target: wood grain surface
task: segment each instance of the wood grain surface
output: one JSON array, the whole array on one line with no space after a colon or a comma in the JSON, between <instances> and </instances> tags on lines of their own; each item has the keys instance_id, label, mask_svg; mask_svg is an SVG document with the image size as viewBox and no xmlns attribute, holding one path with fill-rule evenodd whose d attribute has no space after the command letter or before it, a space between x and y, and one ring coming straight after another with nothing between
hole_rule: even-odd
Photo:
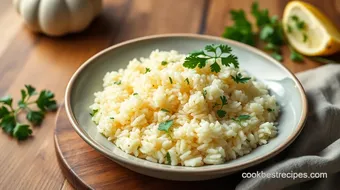
<instances>
[{"instance_id":1,"label":"wood grain surface","mask_svg":"<svg viewBox=\"0 0 340 190\"><path fill-rule=\"evenodd\" d=\"M11 0L0 0L0 96L10 94L17 100L20 94L20 89L26 84L31 84L39 89L48 89L54 92L59 103L63 102L65 88L69 79L76 69L87 59L104 48L126 40L147 35L167 33L200 33L218 36L222 34L225 25L231 25L229 11L231 9L245 9L248 15L252 0L131 0L104 0L104 8L101 14L91 25L87 30L79 34L69 35L65 37L53 38L38 34L31 33L24 25L12 6ZM0 131L0 189L71 189L58 165L53 142L54 123L56 114L48 114L41 127L34 127L33 137L23 142L18 142ZM326 13L336 25L340 27L340 0L307 0ZM288 52L285 48L285 59L284 63L292 72L298 72L320 66L321 64L308 60L299 64L291 62L288 58ZM270 13L281 15L287 0L259 0L260 7L269 9ZM152 183L152 180L138 183L141 187L131 187L134 188L142 188L143 183Z\"/></svg>"}]
</instances>

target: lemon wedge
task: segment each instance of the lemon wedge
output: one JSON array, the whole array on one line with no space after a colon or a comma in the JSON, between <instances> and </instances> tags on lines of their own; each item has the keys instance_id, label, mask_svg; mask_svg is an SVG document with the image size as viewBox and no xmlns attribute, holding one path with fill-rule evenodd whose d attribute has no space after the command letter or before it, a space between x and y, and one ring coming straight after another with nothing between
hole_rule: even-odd
<instances>
[{"instance_id":1,"label":"lemon wedge","mask_svg":"<svg viewBox=\"0 0 340 190\"><path fill-rule=\"evenodd\" d=\"M299 1L291 1L286 5L283 16L282 22L285 33L289 42L293 47L295 49L304 55L313 56L329 55L334 53L340 51L340 34L338 30L334 24L321 12L315 7L307 3Z\"/></svg>"}]
</instances>

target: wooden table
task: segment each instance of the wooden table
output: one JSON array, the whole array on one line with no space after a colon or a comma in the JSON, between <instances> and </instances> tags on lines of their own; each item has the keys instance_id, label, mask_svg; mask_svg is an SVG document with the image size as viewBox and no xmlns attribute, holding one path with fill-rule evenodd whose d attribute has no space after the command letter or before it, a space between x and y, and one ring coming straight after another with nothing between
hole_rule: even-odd
<instances>
[{"instance_id":1,"label":"wooden table","mask_svg":"<svg viewBox=\"0 0 340 190\"><path fill-rule=\"evenodd\" d=\"M230 9L244 9L249 12L252 0L104 0L104 9L99 18L95 20L88 30L80 34L57 38L52 38L42 35L34 34L27 30L13 8L10 0L1 0L0 5L0 95L12 94L17 101L20 95L19 90L26 84L31 84L39 89L47 88L54 92L59 103L62 103L67 82L75 70L87 59L96 53L109 46L130 39L147 35L167 33L199 33L220 36L224 29L225 25L231 24L229 12ZM48 114L41 127L34 127L33 137L26 141L19 142L0 131L0 189L72 189L60 171L54 149L53 138L55 114ZM308 0L322 10L340 27L340 0ZM316 67L322 64L308 61L299 64L289 61L287 48L284 52L285 59L284 63L293 73ZM283 0L260 0L260 7L269 8L271 14L281 15L287 1Z\"/></svg>"}]
</instances>

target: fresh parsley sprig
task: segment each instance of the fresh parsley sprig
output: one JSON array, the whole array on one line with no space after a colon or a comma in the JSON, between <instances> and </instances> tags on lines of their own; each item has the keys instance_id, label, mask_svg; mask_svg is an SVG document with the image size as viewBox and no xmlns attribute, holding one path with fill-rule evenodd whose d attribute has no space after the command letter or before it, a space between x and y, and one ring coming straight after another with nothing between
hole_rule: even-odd
<instances>
[{"instance_id":1,"label":"fresh parsley sprig","mask_svg":"<svg viewBox=\"0 0 340 190\"><path fill-rule=\"evenodd\" d=\"M19 140L23 140L29 137L33 133L29 125L20 123L18 118L19 112L26 111L26 118L31 124L36 125L40 125L45 117L46 112L51 111L55 111L57 108L57 104L54 98L54 94L50 91L46 90L42 90L36 100L32 101L31 98L38 94L35 88L30 85L25 85L25 89L21 89L21 99L17 102L18 107L14 109L13 102L13 98L10 96L6 96L0 99L0 126L5 132ZM29 106L36 105L38 110L34 109Z\"/></svg>"},{"instance_id":2,"label":"fresh parsley sprig","mask_svg":"<svg viewBox=\"0 0 340 190\"><path fill-rule=\"evenodd\" d=\"M213 64L209 65L212 72L216 72L216 73L220 72L221 68L219 64L218 65L218 60L220 60L222 65L227 66L229 66L234 65L235 69L239 67L238 59L235 55L231 54L232 48L227 45L219 44L221 45L217 45L211 44L213 45L207 45L204 50L199 51L191 53L190 55L185 58L185 60L183 64L184 67L193 69L197 67L201 68L205 67L208 61L212 61Z\"/></svg>"},{"instance_id":3,"label":"fresh parsley sprig","mask_svg":"<svg viewBox=\"0 0 340 190\"><path fill-rule=\"evenodd\" d=\"M265 50L269 51L269 52L273 58L279 61L283 61L283 57L281 52L281 48L283 45L288 43L284 35L281 21L279 20L277 16L270 16L268 9L260 9L258 3L254 2L251 7L251 15L255 18L257 27L259 32L258 36L265 44ZM225 27L225 31L222 35L223 37L231 39L245 43L250 45L255 46L255 39L254 41L255 32L253 32L250 22L247 19L245 15L243 10L231 10L230 12L234 25ZM292 61L302 62L303 56L298 56L295 51L291 51L291 55L290 57ZM304 30L305 26L304 22L299 19L294 17L296 27L300 28L300 30ZM307 42L308 36L303 31L303 40ZM290 25L288 25L287 31L292 31L294 27Z\"/></svg>"},{"instance_id":4,"label":"fresh parsley sprig","mask_svg":"<svg viewBox=\"0 0 340 190\"><path fill-rule=\"evenodd\" d=\"M254 46L255 44L254 36L255 36L252 30L252 26L250 22L247 19L243 10L232 10L230 11L231 19L232 19L234 23L232 26L226 27L224 32L222 35L223 37L231 39L245 43Z\"/></svg>"}]
</instances>

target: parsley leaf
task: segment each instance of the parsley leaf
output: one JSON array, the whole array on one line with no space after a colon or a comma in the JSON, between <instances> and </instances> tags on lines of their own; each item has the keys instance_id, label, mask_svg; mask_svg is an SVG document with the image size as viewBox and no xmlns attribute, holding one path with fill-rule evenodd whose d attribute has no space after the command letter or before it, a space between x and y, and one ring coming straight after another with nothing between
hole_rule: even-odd
<instances>
[{"instance_id":1,"label":"parsley leaf","mask_svg":"<svg viewBox=\"0 0 340 190\"><path fill-rule=\"evenodd\" d=\"M229 66L232 64L237 68L239 68L238 58L234 55L231 54L227 57L223 57L221 58L222 62L222 65Z\"/></svg>"},{"instance_id":2,"label":"parsley leaf","mask_svg":"<svg viewBox=\"0 0 340 190\"><path fill-rule=\"evenodd\" d=\"M201 68L205 67L208 61L211 60L213 64L211 65L210 66L211 72L220 72L221 68L219 64L218 65L218 60L221 60L221 64L225 66L231 66L232 63L236 69L237 67L238 69L239 65L238 60L236 56L232 54L229 53L231 53L231 49L229 46L220 44L222 45L208 45L205 47L205 51L200 51L194 52L190 54L186 57L184 62L183 65L184 67L193 69L197 67ZM219 50L222 52L218 55ZM230 54L227 57L226 54ZM213 54L215 55L210 55Z\"/></svg>"},{"instance_id":3,"label":"parsley leaf","mask_svg":"<svg viewBox=\"0 0 340 190\"><path fill-rule=\"evenodd\" d=\"M21 124L17 124L14 129L13 132L13 136L15 137L19 140L24 140L28 138L32 133L32 131L29 127L29 125Z\"/></svg>"},{"instance_id":4,"label":"parsley leaf","mask_svg":"<svg viewBox=\"0 0 340 190\"><path fill-rule=\"evenodd\" d=\"M243 77L241 73L237 73L235 76L231 76L233 80L237 83L243 83L243 84L248 82L248 80L252 79L249 77Z\"/></svg>"},{"instance_id":5,"label":"parsley leaf","mask_svg":"<svg viewBox=\"0 0 340 190\"><path fill-rule=\"evenodd\" d=\"M10 113L10 111L4 106L3 105L0 109L0 119L1 119Z\"/></svg>"},{"instance_id":6,"label":"parsley leaf","mask_svg":"<svg viewBox=\"0 0 340 190\"><path fill-rule=\"evenodd\" d=\"M168 151L166 154L166 158L167 164L171 165L171 157Z\"/></svg>"},{"instance_id":7,"label":"parsley leaf","mask_svg":"<svg viewBox=\"0 0 340 190\"><path fill-rule=\"evenodd\" d=\"M146 68L145 74L151 71L151 69L150 68Z\"/></svg>"},{"instance_id":8,"label":"parsley leaf","mask_svg":"<svg viewBox=\"0 0 340 190\"><path fill-rule=\"evenodd\" d=\"M0 123L0 125L5 132L11 135L12 135L15 125L16 127L16 122L15 117L11 114L7 114L9 115L5 115L2 119Z\"/></svg>"},{"instance_id":9,"label":"parsley leaf","mask_svg":"<svg viewBox=\"0 0 340 190\"><path fill-rule=\"evenodd\" d=\"M303 42L307 42L308 38L307 34L305 33L303 33Z\"/></svg>"},{"instance_id":10,"label":"parsley leaf","mask_svg":"<svg viewBox=\"0 0 340 190\"><path fill-rule=\"evenodd\" d=\"M13 100L11 96L6 96L1 98L0 99L0 103L4 103L5 105L12 106L12 104Z\"/></svg>"},{"instance_id":11,"label":"parsley leaf","mask_svg":"<svg viewBox=\"0 0 340 190\"><path fill-rule=\"evenodd\" d=\"M249 115L240 115L235 119L236 118L231 119L237 122L245 121L251 118L251 116Z\"/></svg>"},{"instance_id":12,"label":"parsley leaf","mask_svg":"<svg viewBox=\"0 0 340 190\"><path fill-rule=\"evenodd\" d=\"M173 83L173 81L171 77L169 77L169 80L172 85Z\"/></svg>"},{"instance_id":13,"label":"parsley leaf","mask_svg":"<svg viewBox=\"0 0 340 190\"><path fill-rule=\"evenodd\" d=\"M206 98L207 92L206 90L203 90L203 94L202 92L204 98Z\"/></svg>"},{"instance_id":14,"label":"parsley leaf","mask_svg":"<svg viewBox=\"0 0 340 190\"><path fill-rule=\"evenodd\" d=\"M114 82L114 84L119 85L121 84L121 81L118 81Z\"/></svg>"},{"instance_id":15,"label":"parsley leaf","mask_svg":"<svg viewBox=\"0 0 340 190\"><path fill-rule=\"evenodd\" d=\"M225 96L220 96L221 104L222 102L222 107L227 104L227 100Z\"/></svg>"},{"instance_id":16,"label":"parsley leaf","mask_svg":"<svg viewBox=\"0 0 340 190\"><path fill-rule=\"evenodd\" d=\"M163 66L168 64L168 62L167 61L163 61L162 60L161 65L163 65Z\"/></svg>"},{"instance_id":17,"label":"parsley leaf","mask_svg":"<svg viewBox=\"0 0 340 190\"><path fill-rule=\"evenodd\" d=\"M162 108L161 111L166 112L170 112L166 109Z\"/></svg>"},{"instance_id":18,"label":"parsley leaf","mask_svg":"<svg viewBox=\"0 0 340 190\"><path fill-rule=\"evenodd\" d=\"M168 133L169 133L169 129L173 124L173 120L167 120L167 121L160 123L158 129L160 131L164 131Z\"/></svg>"},{"instance_id":19,"label":"parsley leaf","mask_svg":"<svg viewBox=\"0 0 340 190\"><path fill-rule=\"evenodd\" d=\"M300 53L296 52L293 48L289 48L290 50L291 55L290 53L290 59L293 61L298 62L302 62L303 61L303 57Z\"/></svg>"},{"instance_id":20,"label":"parsley leaf","mask_svg":"<svg viewBox=\"0 0 340 190\"><path fill-rule=\"evenodd\" d=\"M138 93L133 93L134 96L138 95Z\"/></svg>"},{"instance_id":21,"label":"parsley leaf","mask_svg":"<svg viewBox=\"0 0 340 190\"><path fill-rule=\"evenodd\" d=\"M292 33L292 28L288 23L287 25L287 29L288 33Z\"/></svg>"},{"instance_id":22,"label":"parsley leaf","mask_svg":"<svg viewBox=\"0 0 340 190\"><path fill-rule=\"evenodd\" d=\"M188 78L185 79L185 80L189 86L190 83Z\"/></svg>"},{"instance_id":23,"label":"parsley leaf","mask_svg":"<svg viewBox=\"0 0 340 190\"><path fill-rule=\"evenodd\" d=\"M36 101L37 105L41 110L42 111L55 111L57 109L57 105L55 100L54 99L54 94L50 91L46 90L42 90L44 91L41 91L39 96L37 100Z\"/></svg>"},{"instance_id":24,"label":"parsley leaf","mask_svg":"<svg viewBox=\"0 0 340 190\"><path fill-rule=\"evenodd\" d=\"M36 89L30 85L25 85L25 87L27 91L28 96L31 96L36 95Z\"/></svg>"},{"instance_id":25,"label":"parsley leaf","mask_svg":"<svg viewBox=\"0 0 340 190\"><path fill-rule=\"evenodd\" d=\"M227 104L227 100L225 96L220 96L221 103L221 107L218 111L217 109L217 115L221 118L225 117L226 113L226 111L222 110L224 106L225 105ZM215 103L215 106L214 104L213 108L220 104Z\"/></svg>"},{"instance_id":26,"label":"parsley leaf","mask_svg":"<svg viewBox=\"0 0 340 190\"><path fill-rule=\"evenodd\" d=\"M93 111L92 109L92 113L91 111L90 116L94 117L93 116L99 111L98 109L94 109Z\"/></svg>"},{"instance_id":27,"label":"parsley leaf","mask_svg":"<svg viewBox=\"0 0 340 190\"><path fill-rule=\"evenodd\" d=\"M225 32L221 35L225 38L227 38L245 43L254 46L255 44L254 35L251 24L247 19L243 10L231 10L230 13L232 21L233 19L234 24L231 26L225 27Z\"/></svg>"},{"instance_id":28,"label":"parsley leaf","mask_svg":"<svg viewBox=\"0 0 340 190\"><path fill-rule=\"evenodd\" d=\"M225 117L226 113L226 111L222 110L217 110L217 115L221 118Z\"/></svg>"},{"instance_id":29,"label":"parsley leaf","mask_svg":"<svg viewBox=\"0 0 340 190\"><path fill-rule=\"evenodd\" d=\"M267 108L267 111L270 112L274 112L276 110L269 108Z\"/></svg>"},{"instance_id":30,"label":"parsley leaf","mask_svg":"<svg viewBox=\"0 0 340 190\"><path fill-rule=\"evenodd\" d=\"M271 55L272 57L278 61L282 61L283 59L282 55L281 55L277 52L273 52Z\"/></svg>"},{"instance_id":31,"label":"parsley leaf","mask_svg":"<svg viewBox=\"0 0 340 190\"><path fill-rule=\"evenodd\" d=\"M201 54L197 54L200 52L195 52L190 54L189 56L185 58L185 62L183 64L184 67L193 69L197 67L202 68L206 66L206 61L210 58L202 58L197 56L204 55L205 55L203 51L202 52Z\"/></svg>"},{"instance_id":32,"label":"parsley leaf","mask_svg":"<svg viewBox=\"0 0 340 190\"><path fill-rule=\"evenodd\" d=\"M211 66L210 64L210 68L212 72L216 72L216 73L220 72L221 68L217 62L214 62Z\"/></svg>"},{"instance_id":33,"label":"parsley leaf","mask_svg":"<svg viewBox=\"0 0 340 190\"><path fill-rule=\"evenodd\" d=\"M269 14L268 9L266 9L260 10L257 2L252 3L252 8L251 12L254 17L255 17L257 26L260 32L260 39L267 43L266 48L266 49L271 50L273 51L272 56L276 59L280 61L282 60L282 55L281 57L279 49L278 47L283 45L285 42L282 26L281 22L279 21L277 16L274 16L270 17Z\"/></svg>"},{"instance_id":34,"label":"parsley leaf","mask_svg":"<svg viewBox=\"0 0 340 190\"><path fill-rule=\"evenodd\" d=\"M26 116L27 120L29 121L34 125L40 125L42 122L44 118L44 113L41 111L29 111Z\"/></svg>"}]
</instances>

